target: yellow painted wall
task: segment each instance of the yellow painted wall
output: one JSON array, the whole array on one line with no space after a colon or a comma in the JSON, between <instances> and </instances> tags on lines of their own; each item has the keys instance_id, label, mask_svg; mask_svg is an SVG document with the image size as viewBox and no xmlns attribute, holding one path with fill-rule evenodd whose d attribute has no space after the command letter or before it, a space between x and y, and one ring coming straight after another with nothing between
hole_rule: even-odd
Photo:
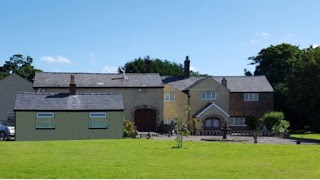
<instances>
[{"instance_id":1,"label":"yellow painted wall","mask_svg":"<svg viewBox=\"0 0 320 180\"><path fill-rule=\"evenodd\" d=\"M69 140L92 139L101 139L110 138L115 139L122 138L123 134L123 111L117 111L107 112L107 121L108 129L89 129L89 112L54 112L54 119L55 129L36 129L36 112L28 111L29 112L17 111L16 114L16 140L19 141L51 140Z\"/></svg>"},{"instance_id":2,"label":"yellow painted wall","mask_svg":"<svg viewBox=\"0 0 320 180\"><path fill-rule=\"evenodd\" d=\"M164 120L179 117L183 117L186 119L187 119L186 112L185 114L185 109L188 104L188 101L187 94L186 94L175 88L169 85L165 85L164 92L165 93L175 93L175 101L173 102L168 101L164 101Z\"/></svg>"}]
</instances>

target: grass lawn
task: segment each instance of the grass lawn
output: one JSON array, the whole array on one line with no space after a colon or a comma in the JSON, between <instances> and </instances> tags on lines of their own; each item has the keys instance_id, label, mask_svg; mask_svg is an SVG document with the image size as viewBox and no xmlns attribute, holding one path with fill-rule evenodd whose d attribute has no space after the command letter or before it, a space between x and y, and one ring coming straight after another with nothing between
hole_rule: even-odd
<instances>
[{"instance_id":1,"label":"grass lawn","mask_svg":"<svg viewBox=\"0 0 320 180\"><path fill-rule=\"evenodd\" d=\"M291 137L300 138L307 139L311 139L320 140L320 134L312 133L308 134L291 134Z\"/></svg>"},{"instance_id":2,"label":"grass lawn","mask_svg":"<svg viewBox=\"0 0 320 180\"><path fill-rule=\"evenodd\" d=\"M183 149L174 149L175 142L171 140L121 139L123 140L91 140L69 141L10 142L0 142L0 157L1 167L0 178L320 178L320 145L289 145L253 144L210 142L199 142L185 141Z\"/></svg>"}]
</instances>

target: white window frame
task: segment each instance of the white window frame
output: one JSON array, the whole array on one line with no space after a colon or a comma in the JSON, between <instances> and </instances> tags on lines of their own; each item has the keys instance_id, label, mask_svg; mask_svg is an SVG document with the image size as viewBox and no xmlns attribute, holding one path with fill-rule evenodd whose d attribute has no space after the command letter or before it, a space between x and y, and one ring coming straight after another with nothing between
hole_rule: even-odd
<instances>
[{"instance_id":1,"label":"white window frame","mask_svg":"<svg viewBox=\"0 0 320 180\"><path fill-rule=\"evenodd\" d=\"M201 99L204 100L216 100L216 92L212 91L202 91L201 94ZM210 98L209 96L210 93Z\"/></svg>"},{"instance_id":2,"label":"white window frame","mask_svg":"<svg viewBox=\"0 0 320 180\"><path fill-rule=\"evenodd\" d=\"M35 123L36 129L53 129L55 128L55 124L54 113L50 112L40 112L36 113L36 121ZM52 119L52 126L44 127L38 126L38 122L37 121L42 119Z\"/></svg>"},{"instance_id":3,"label":"white window frame","mask_svg":"<svg viewBox=\"0 0 320 180\"><path fill-rule=\"evenodd\" d=\"M230 117L229 120L229 125L232 126L247 126L245 123L245 117ZM237 119L239 123L237 125Z\"/></svg>"},{"instance_id":4,"label":"white window frame","mask_svg":"<svg viewBox=\"0 0 320 180\"><path fill-rule=\"evenodd\" d=\"M175 102L175 93L171 92L166 92L168 93L164 93L164 101L169 102ZM169 99L166 98L169 97Z\"/></svg>"},{"instance_id":5,"label":"white window frame","mask_svg":"<svg viewBox=\"0 0 320 180\"><path fill-rule=\"evenodd\" d=\"M105 112L91 112L89 115L89 129L106 129L108 128L107 113ZM92 121L98 120L96 119L105 120L106 122L104 126L92 126Z\"/></svg>"},{"instance_id":6,"label":"white window frame","mask_svg":"<svg viewBox=\"0 0 320 180\"><path fill-rule=\"evenodd\" d=\"M257 93L244 93L244 101L259 101L259 94Z\"/></svg>"}]
</instances>

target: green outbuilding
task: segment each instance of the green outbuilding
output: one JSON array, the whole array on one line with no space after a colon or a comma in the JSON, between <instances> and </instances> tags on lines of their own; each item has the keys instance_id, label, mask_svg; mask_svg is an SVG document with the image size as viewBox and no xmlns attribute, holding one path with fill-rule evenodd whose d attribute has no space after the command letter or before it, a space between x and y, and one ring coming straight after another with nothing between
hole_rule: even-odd
<instances>
[{"instance_id":1,"label":"green outbuilding","mask_svg":"<svg viewBox=\"0 0 320 180\"><path fill-rule=\"evenodd\" d=\"M16 140L21 141L52 140L70 140L93 139L105 139L107 138L118 139L123 137L123 122L124 116L123 112L124 108L123 101L121 93L94 93L76 94L75 91L70 88L70 93L18 93L16 97L15 107L14 108L16 120Z\"/></svg>"}]
</instances>

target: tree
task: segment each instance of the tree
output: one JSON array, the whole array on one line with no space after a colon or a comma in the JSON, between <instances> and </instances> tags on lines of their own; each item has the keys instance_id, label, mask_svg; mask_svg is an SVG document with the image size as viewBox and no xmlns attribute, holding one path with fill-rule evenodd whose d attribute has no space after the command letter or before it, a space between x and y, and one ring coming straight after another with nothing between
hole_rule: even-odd
<instances>
[{"instance_id":1,"label":"tree","mask_svg":"<svg viewBox=\"0 0 320 180\"><path fill-rule=\"evenodd\" d=\"M4 65L0 67L0 79L1 79L7 76L12 73L15 73L28 80L32 82L36 71L37 72L41 71L42 70L36 69L32 66L33 60L33 58L29 56L25 57L23 55L19 54L14 54L16 55L11 56L9 60L7 61L5 61Z\"/></svg>"},{"instance_id":2,"label":"tree","mask_svg":"<svg viewBox=\"0 0 320 180\"><path fill-rule=\"evenodd\" d=\"M308 48L303 50L301 57L301 59L293 62L291 73L288 75L286 83L287 88L288 106L294 110L295 119L295 123L302 127L309 126L311 130L320 131L320 116L319 112L320 102L320 47L316 48Z\"/></svg>"},{"instance_id":3,"label":"tree","mask_svg":"<svg viewBox=\"0 0 320 180\"><path fill-rule=\"evenodd\" d=\"M151 64L151 72L154 73L158 73L162 76L180 76L184 75L184 69L182 64L180 63L171 62L166 60L162 60L157 58L155 59L151 59L152 63ZM146 64L145 59L146 61L147 57L142 59L143 58L139 57L125 64L124 67L126 73L145 73L146 71ZM208 76L205 74L201 74L197 72L190 71L190 76Z\"/></svg>"}]
</instances>

